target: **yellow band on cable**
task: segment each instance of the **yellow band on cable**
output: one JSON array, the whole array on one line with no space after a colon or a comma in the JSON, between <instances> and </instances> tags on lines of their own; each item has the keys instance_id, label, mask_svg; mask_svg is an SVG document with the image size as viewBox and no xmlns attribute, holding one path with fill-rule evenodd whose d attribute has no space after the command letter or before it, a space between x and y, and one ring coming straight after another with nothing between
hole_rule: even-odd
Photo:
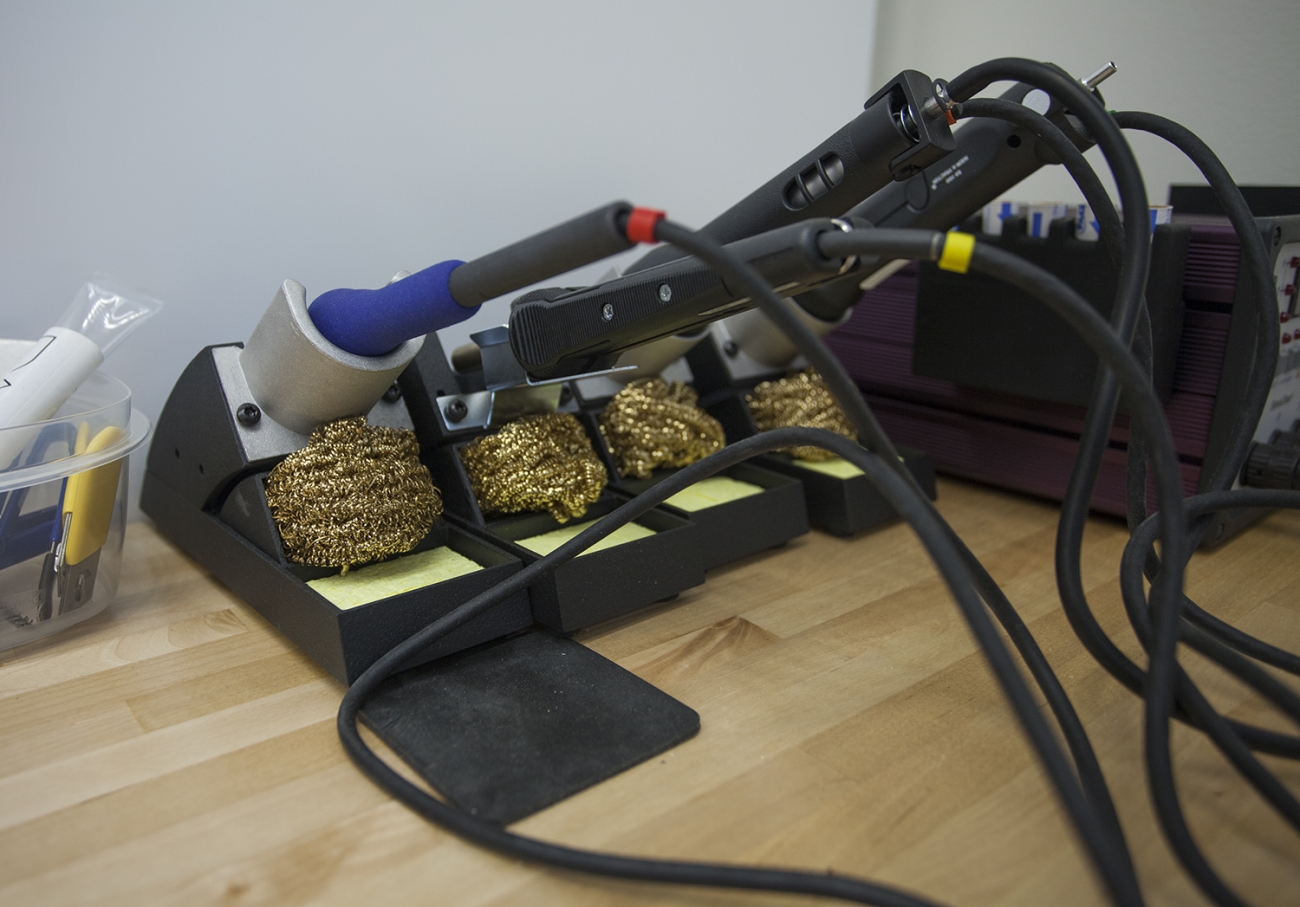
<instances>
[{"instance_id":1,"label":"yellow band on cable","mask_svg":"<svg viewBox=\"0 0 1300 907\"><path fill-rule=\"evenodd\" d=\"M946 237L942 253L937 263L939 268L964 274L968 269L975 246L975 237L971 234L956 232L948 232Z\"/></svg>"}]
</instances>

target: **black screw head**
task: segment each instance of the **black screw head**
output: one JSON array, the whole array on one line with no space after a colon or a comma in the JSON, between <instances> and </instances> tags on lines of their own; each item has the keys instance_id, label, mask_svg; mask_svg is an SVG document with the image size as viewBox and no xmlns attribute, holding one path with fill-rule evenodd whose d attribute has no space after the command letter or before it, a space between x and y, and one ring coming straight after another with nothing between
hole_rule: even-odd
<instances>
[{"instance_id":1,"label":"black screw head","mask_svg":"<svg viewBox=\"0 0 1300 907\"><path fill-rule=\"evenodd\" d=\"M571 400L573 395L571 388L567 385L562 385L560 390L559 403L561 405L567 404Z\"/></svg>"},{"instance_id":2,"label":"black screw head","mask_svg":"<svg viewBox=\"0 0 1300 907\"><path fill-rule=\"evenodd\" d=\"M244 403L239 406L236 411L237 420L243 425L247 426L251 426L257 423L261 417L261 410L256 404L250 403Z\"/></svg>"},{"instance_id":3,"label":"black screw head","mask_svg":"<svg viewBox=\"0 0 1300 907\"><path fill-rule=\"evenodd\" d=\"M398 382L394 381L385 391L382 399L388 403L393 403L401 398L402 392Z\"/></svg>"},{"instance_id":4,"label":"black screw head","mask_svg":"<svg viewBox=\"0 0 1300 907\"><path fill-rule=\"evenodd\" d=\"M739 351L738 344L733 340L729 340L724 343L723 350L726 355L733 358L738 355Z\"/></svg>"},{"instance_id":5,"label":"black screw head","mask_svg":"<svg viewBox=\"0 0 1300 907\"><path fill-rule=\"evenodd\" d=\"M446 405L445 414L449 421L455 423L462 421L468 414L468 408L463 400L458 398L451 401Z\"/></svg>"}]
</instances>

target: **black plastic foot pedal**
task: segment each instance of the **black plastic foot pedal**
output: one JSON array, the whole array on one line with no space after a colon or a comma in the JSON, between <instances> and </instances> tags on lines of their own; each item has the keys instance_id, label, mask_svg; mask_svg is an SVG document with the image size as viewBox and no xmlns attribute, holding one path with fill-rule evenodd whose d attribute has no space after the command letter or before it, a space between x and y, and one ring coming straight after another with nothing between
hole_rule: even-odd
<instances>
[{"instance_id":1,"label":"black plastic foot pedal","mask_svg":"<svg viewBox=\"0 0 1300 907\"><path fill-rule=\"evenodd\" d=\"M508 825L646 760L694 736L700 725L698 713L603 657L574 641L536 630L393 675L363 707L359 716L376 734L449 801L477 817Z\"/></svg>"}]
</instances>

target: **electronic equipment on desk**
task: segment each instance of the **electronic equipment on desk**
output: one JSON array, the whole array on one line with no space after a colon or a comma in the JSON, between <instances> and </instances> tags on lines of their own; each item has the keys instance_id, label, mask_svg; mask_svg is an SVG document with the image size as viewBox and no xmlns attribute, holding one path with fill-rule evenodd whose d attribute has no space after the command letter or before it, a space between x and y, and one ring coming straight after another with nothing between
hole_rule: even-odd
<instances>
[{"instance_id":1,"label":"electronic equipment on desk","mask_svg":"<svg viewBox=\"0 0 1300 907\"><path fill-rule=\"evenodd\" d=\"M1177 856L1200 886L1220 903L1236 903L1186 834L1170 761L1169 722L1176 716L1206 732L1277 811L1300 822L1300 807L1249 750L1297 756L1297 739L1222 718L1178 672L1177 642L1186 640L1285 710L1294 703L1244 655L1300 673L1297 658L1209 617L1182 594L1183 571L1199 529L1186 516L1244 506L1300 506L1294 490L1229 489L1245 458L1274 374L1276 322L1264 270L1268 254L1226 172L1195 137L1157 116L1106 112L1096 88L1113 64L1080 81L1048 64L1008 58L979 65L946 84L906 71L869 100L863 115L698 234L669 221L659 212L618 203L474 262L447 261L375 291L332 290L308 306L303 286L287 280L248 344L207 348L182 375L161 417L142 499L159 526L351 687L340 705L338 733L351 758L376 782L432 821L510 856L613 877L817 894L871 903L926 904L906 892L839 875L632 858L593 853L525 838L413 787L379 758L357 732L358 716L396 671L522 630L531 621L524 590L552 579L582 553L699 479L758 454L806 443L848 459L913 527L954 595L1114 903L1138 905L1143 899L1113 802L1082 724L1038 645L995 582L939 516L844 371L818 338L842 322L865 280L882 280L908 260L935 261L945 271L991 273L1032 295L1070 323L1109 366L1094 391L1077 466L1064 502L1057 570L1062 603L1082 641L1115 678L1146 699L1146 761L1158 817ZM376 422L423 427L421 442L444 447L464 432L490 430L507 414L563 408L554 383L618 369L619 358L635 350L642 370L652 368L654 341L676 357L717 320L743 318L756 306L786 334L788 345L736 328L749 359L775 371L800 354L820 372L863 443L820 429L785 427L736 441L619 505L547 555L523 561L484 540L483 528L440 520L422 542L468 554L483 570L345 610L307 587L317 567L291 563L266 501L266 473L315 442L319 423L369 413ZM1184 503L1180 469L1151 376L1128 349L1145 313L1141 302L1151 248L1145 189L1121 128L1145 129L1166 137L1193 158L1229 208L1239 235L1259 331L1243 370L1241 411L1219 465L1204 464L1209 492ZM1106 253L1120 263L1111 325L1069 285L1000 247L1014 240L944 232L1042 165L1062 161L1097 208ZM1128 613L1150 660L1142 667L1128 659L1097 624L1084 595L1079 556L1087 505L1122 388L1146 452L1128 465L1139 489L1151 463L1160 515L1148 519L1146 501L1128 496L1135 540L1120 570ZM672 242L597 287L533 291L514 301L508 327L480 333L478 386L435 375L446 359L392 384L421 353L421 336L460 320L478 304L642 242ZM1125 212L1122 223L1079 151L1097 142L1116 178ZM1050 728L991 618L1000 621L1059 723ZM1293 473L1271 460L1255 470L1273 483L1294 485ZM998 80L1020 81L999 100L972 97ZM670 738L649 745L667 747L693 731L678 709ZM1293 437L1283 429L1264 442L1288 453ZM755 377L721 362L732 385ZM1157 574L1147 596L1143 567ZM963 116L977 122L949 130Z\"/></svg>"},{"instance_id":2,"label":"electronic equipment on desk","mask_svg":"<svg viewBox=\"0 0 1300 907\"><path fill-rule=\"evenodd\" d=\"M660 337L671 336L754 304L747 293L696 259L673 260L586 290L532 291L513 303L509 326L476 333L478 368L473 376L452 374L441 354L419 356L425 336L470 317L483 302L630 248L637 241L652 241L657 213L617 202L473 261L448 260L374 290L331 290L309 303L303 285L286 280L247 343L210 347L199 354L179 380L159 420L142 493L142 507L162 529L339 677L350 680L399 639L422 606L430 619L460 603L445 595L412 589L349 614L327 608L307 584L320 578L321 565L294 564L283 545L262 486L274 467L305 445L318 424L366 413L372 423L415 429L426 459L442 477L464 478L438 452L525 415L556 411L568 379L611 371L620 353ZM829 219L889 183L916 173L955 147L929 77L909 70L889 82L865 104L863 112L731 212L734 251L777 286L812 287L842 272L857 259L827 258L816 246L817 235L848 225ZM619 608L577 609L602 620L702 581L700 566L690 567L693 544L680 548L681 578L667 585L647 581ZM460 649L518 628L514 605L465 629L453 645ZM548 594L544 621L568 632L588 624L559 617ZM460 509L476 533L488 530L477 507ZM506 557L530 557L512 547L517 539L498 536ZM398 621L384 612L397 606L417 609ZM450 504L472 497L465 489L448 490ZM397 382L414 360L417 370Z\"/></svg>"},{"instance_id":3,"label":"electronic equipment on desk","mask_svg":"<svg viewBox=\"0 0 1300 907\"><path fill-rule=\"evenodd\" d=\"M1064 494L1096 369L1096 358L1065 325L1025 295L976 274L955 275L925 264L909 266L867 291L846 322L826 340L865 393L892 438L928 451L941 471L1055 499ZM1224 456L1238 410L1257 332L1248 283L1239 271L1240 245L1225 217L1173 210L1172 222L1155 227L1147 300L1152 322L1155 385L1163 399L1181 459L1186 493L1196 494ZM1276 377L1254 439L1261 446L1300 418L1300 339L1296 339L1296 267L1300 260L1300 215L1257 218L1257 225L1271 256L1281 328ZM1080 220L1072 214L1052 221L1050 236L1033 237L1024 214L1009 218L995 242L1063 277L1107 314L1114 295L1115 269L1096 242L1077 238ZM1122 516L1125 511L1124 447L1128 436L1127 417L1120 416L1091 501L1094 509ZM1263 515L1259 510L1218 512L1203 544L1220 543ZM1260 473L1267 450L1263 446L1255 455ZM1180 189L1171 186L1170 201L1180 198ZM1263 479L1245 477L1245 484L1258 485Z\"/></svg>"},{"instance_id":4,"label":"electronic equipment on desk","mask_svg":"<svg viewBox=\"0 0 1300 907\"><path fill-rule=\"evenodd\" d=\"M305 560L289 550L266 493L271 472L310 442L318 426L364 413L370 425L411 431L415 425L398 379L421 351L425 334L469 317L485 299L628 248L622 225L632 206L617 202L471 262L448 260L412 275L401 274L380 290L340 290L324 293L308 307L305 287L286 279L247 343L212 346L201 351L181 375L160 416L147 465L140 506L163 531L338 678L349 683L408 634L521 569L519 557L458 524L431 516L427 536L403 550L464 559L461 573L434 580L415 572L369 584L365 594L343 603L324 594L318 583L348 572L336 559ZM422 656L425 661L522 630L533 622L527 598L521 591ZM556 406L559 385L521 391L533 406ZM489 389L480 401L484 428L508 407ZM359 484L380 485L389 475L383 468ZM311 531L343 536L348 530L332 526ZM374 576L362 570L348 585L357 586ZM444 439L426 435L423 442L432 448ZM338 537L336 548L356 540Z\"/></svg>"}]
</instances>

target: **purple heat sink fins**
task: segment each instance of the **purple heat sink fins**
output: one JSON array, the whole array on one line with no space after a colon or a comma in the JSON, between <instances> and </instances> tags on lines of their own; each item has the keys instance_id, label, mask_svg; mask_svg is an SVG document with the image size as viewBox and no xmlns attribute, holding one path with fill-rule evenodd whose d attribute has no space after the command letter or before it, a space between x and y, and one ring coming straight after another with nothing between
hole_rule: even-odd
<instances>
[{"instance_id":1,"label":"purple heat sink fins","mask_svg":"<svg viewBox=\"0 0 1300 907\"><path fill-rule=\"evenodd\" d=\"M1229 304L1233 302L1238 275L1239 247L1235 233L1230 226L1198 225L1193 228L1184 277L1184 299L1189 302L1199 301Z\"/></svg>"}]
</instances>

